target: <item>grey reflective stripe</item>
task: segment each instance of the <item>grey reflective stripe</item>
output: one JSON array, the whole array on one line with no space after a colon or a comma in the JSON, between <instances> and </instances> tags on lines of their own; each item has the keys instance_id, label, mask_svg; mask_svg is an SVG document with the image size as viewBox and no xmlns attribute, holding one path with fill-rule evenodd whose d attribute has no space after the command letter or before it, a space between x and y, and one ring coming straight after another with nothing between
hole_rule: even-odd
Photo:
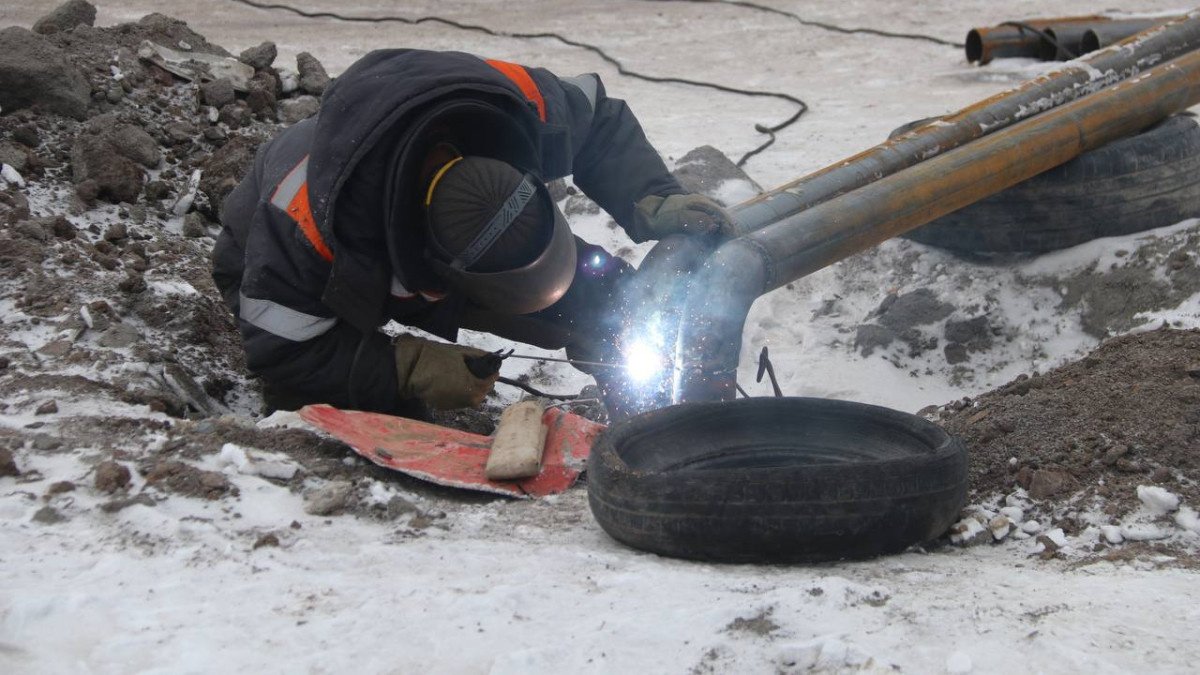
<instances>
[{"instance_id":1,"label":"grey reflective stripe","mask_svg":"<svg viewBox=\"0 0 1200 675\"><path fill-rule=\"evenodd\" d=\"M562 81L569 83L580 89L587 99L591 110L595 110L598 88L598 77L593 74L583 74L578 76L562 78Z\"/></svg>"},{"instance_id":2,"label":"grey reflective stripe","mask_svg":"<svg viewBox=\"0 0 1200 675\"><path fill-rule=\"evenodd\" d=\"M390 291L393 296L404 298L410 298L415 296L416 294L409 291L397 277L392 277Z\"/></svg>"},{"instance_id":3,"label":"grey reflective stripe","mask_svg":"<svg viewBox=\"0 0 1200 675\"><path fill-rule=\"evenodd\" d=\"M509 227L536 193L535 180L531 175L525 174L522 180L472 242L450 262L453 269L465 269L476 262L486 253L495 242Z\"/></svg>"},{"instance_id":4,"label":"grey reflective stripe","mask_svg":"<svg viewBox=\"0 0 1200 675\"><path fill-rule=\"evenodd\" d=\"M281 181L271 199L271 204L285 211L295 196L306 181L307 175L308 155L303 160L289 172L287 176Z\"/></svg>"},{"instance_id":5,"label":"grey reflective stripe","mask_svg":"<svg viewBox=\"0 0 1200 675\"><path fill-rule=\"evenodd\" d=\"M275 335L297 342L305 341L321 335L330 330L337 322L337 318L328 318L309 315L268 300L253 298L240 294L240 318L248 323Z\"/></svg>"}]
</instances>

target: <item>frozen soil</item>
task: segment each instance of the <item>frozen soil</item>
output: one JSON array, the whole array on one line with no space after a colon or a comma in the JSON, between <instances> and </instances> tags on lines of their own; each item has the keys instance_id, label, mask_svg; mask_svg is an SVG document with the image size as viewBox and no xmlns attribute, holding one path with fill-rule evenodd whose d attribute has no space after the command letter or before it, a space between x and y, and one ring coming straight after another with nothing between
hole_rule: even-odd
<instances>
[{"instance_id":1,"label":"frozen soil","mask_svg":"<svg viewBox=\"0 0 1200 675\"><path fill-rule=\"evenodd\" d=\"M1032 498L1043 499L1080 493L1107 498L1113 513L1136 506L1137 499L1130 499L1138 484L1158 484L1194 502L1200 500L1200 331L1163 329L1111 339L1080 361L1040 374L1022 377L997 390L944 407L934 418L949 431L963 439L971 450L971 489L975 495L1011 491L1016 485L1031 491Z\"/></svg>"},{"instance_id":2,"label":"frozen soil","mask_svg":"<svg viewBox=\"0 0 1200 675\"><path fill-rule=\"evenodd\" d=\"M385 671L396 667L393 622L415 631L403 664L413 671L554 672L566 663L611 671L728 672L963 671L966 654L986 644L979 668L997 667L1021 644L1029 670L1120 670L1134 641L1165 670L1187 671L1196 654L1177 648L1178 626L1153 632L1161 613L1186 627L1197 615L1170 602L1194 592L1197 559L1200 495L1200 313L1197 221L1036 258L965 259L907 241L893 240L763 298L747 325L747 359L768 343L786 393L865 400L928 415L962 438L969 447L972 493L958 528L928 548L880 561L802 568L696 565L628 551L607 538L589 515L584 483L556 498L527 503L441 488L379 468L285 414L265 419L258 385L245 369L236 327L208 275L220 200L245 172L256 148L305 110L291 55L308 43L280 44L280 61L257 68L257 93L207 90L138 59L141 40L212 54L229 53L180 21L159 14L137 19L123 5L116 26L78 26L39 38L64 53L89 90L83 118L6 105L0 116L0 160L19 172L22 182L0 182L0 564L14 573L0 608L0 670L129 670L284 669ZM749 145L746 119L760 108L720 117L705 94L648 88L605 73L608 87L632 100L685 183L732 204L798 173L795 156L813 150L808 162L834 161L902 121L855 105L832 79L796 87L820 94L814 112L756 161L766 175L753 180L713 147L694 148L708 133ZM916 52L932 61L938 96L974 98L1038 73L1029 65L967 70L940 52ZM567 183L558 195L577 232L636 263L647 247L631 245L599 209ZM724 36L731 17L757 25L741 8L625 2L625 9L658 22L670 10ZM508 363L505 374L552 392L578 391L588 379L563 367ZM504 386L482 410L441 413L439 423L490 434L501 407L523 394ZM848 23L874 25L876 7L853 2L839 9ZM879 105L910 119L939 111L880 96ZM536 42L510 59L534 64L555 57ZM961 10L947 5L928 14L956 33ZM464 48L460 35L435 34L431 48ZM767 393L747 360L741 377L752 393ZM341 68L362 53L357 42L332 54ZM541 3L517 3L518 19L549 12ZM270 626L271 640L246 640L246 625ZM842 65L867 51L832 43ZM680 59L632 42L664 64ZM567 637L554 645L528 638L557 632ZM351 652L339 637L352 633L364 642ZM896 89L892 81L870 80L857 87ZM491 350L502 345L472 334L466 339ZM858 64L827 77L861 77ZM572 7L561 30L580 27ZM586 403L577 410L595 418L603 412ZM947 636L934 645L914 637Z\"/></svg>"},{"instance_id":3,"label":"frozen soil","mask_svg":"<svg viewBox=\"0 0 1200 675\"><path fill-rule=\"evenodd\" d=\"M1113 553L1112 546L1126 544L1124 536L1096 537L1096 526L1106 527L1147 514L1147 488L1157 488L1195 505L1200 499L1200 331L1165 328L1113 338L1082 359L1041 374L1021 376L1005 386L972 399L968 397L929 412L929 416L966 443L969 455L970 487L968 518L980 507L986 509L988 526L1005 507L1016 507L1020 515L1001 527L1001 539L1031 518L1037 523L1026 535L1058 527L1066 536L1079 536L1091 527L1090 550L1099 559L1112 560L1135 552ZM1139 545L1137 550L1178 555L1182 564L1193 566L1200 562L1194 539ZM1149 540L1171 539L1170 508L1147 515L1167 523L1167 529L1151 529Z\"/></svg>"}]
</instances>

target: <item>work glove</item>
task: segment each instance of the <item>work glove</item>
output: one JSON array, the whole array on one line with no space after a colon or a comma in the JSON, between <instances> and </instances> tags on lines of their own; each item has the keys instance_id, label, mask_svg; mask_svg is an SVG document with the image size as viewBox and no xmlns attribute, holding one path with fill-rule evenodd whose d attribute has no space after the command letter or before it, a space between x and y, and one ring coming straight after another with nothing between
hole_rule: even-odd
<instances>
[{"instance_id":1,"label":"work glove","mask_svg":"<svg viewBox=\"0 0 1200 675\"><path fill-rule=\"evenodd\" d=\"M493 365L487 352L470 347L435 342L409 335L401 335L394 341L395 359L401 397L420 399L432 408L441 410L479 406L492 389L499 376L499 359Z\"/></svg>"},{"instance_id":2,"label":"work glove","mask_svg":"<svg viewBox=\"0 0 1200 675\"><path fill-rule=\"evenodd\" d=\"M731 217L719 204L701 194L678 194L665 197L654 195L643 198L635 204L634 215L636 238L640 240L659 240L671 234L701 235L718 234L727 239L736 234Z\"/></svg>"}]
</instances>

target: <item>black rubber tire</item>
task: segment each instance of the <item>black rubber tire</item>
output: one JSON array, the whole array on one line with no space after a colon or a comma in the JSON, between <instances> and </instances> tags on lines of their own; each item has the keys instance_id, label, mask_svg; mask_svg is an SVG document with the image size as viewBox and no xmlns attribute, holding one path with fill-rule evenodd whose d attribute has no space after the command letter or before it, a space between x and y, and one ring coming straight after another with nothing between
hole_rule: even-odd
<instances>
[{"instance_id":1,"label":"black rubber tire","mask_svg":"<svg viewBox=\"0 0 1200 675\"><path fill-rule=\"evenodd\" d=\"M1189 116L1176 115L1132 137L1127 137L1085 153L1071 161L903 235L915 241L960 252L983 253L1045 252L1073 246L1101 237L1124 235L1169 225L1200 215L1200 126ZM912 127L915 123L899 128L893 135Z\"/></svg>"},{"instance_id":2,"label":"black rubber tire","mask_svg":"<svg viewBox=\"0 0 1200 675\"><path fill-rule=\"evenodd\" d=\"M958 517L967 492L967 461L964 445L930 421L894 410L860 403L815 398L752 398L729 402L683 404L646 413L610 427L598 440L589 459L588 496L592 513L607 533L625 545L668 556L719 562L809 562L870 557L899 551L942 535Z\"/></svg>"}]
</instances>

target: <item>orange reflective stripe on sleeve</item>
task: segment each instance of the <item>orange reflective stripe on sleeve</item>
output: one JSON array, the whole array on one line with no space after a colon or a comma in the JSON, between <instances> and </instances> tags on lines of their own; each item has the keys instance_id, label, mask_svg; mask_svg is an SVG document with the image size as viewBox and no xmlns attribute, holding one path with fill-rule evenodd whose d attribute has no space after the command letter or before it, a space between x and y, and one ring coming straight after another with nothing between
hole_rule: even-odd
<instances>
[{"instance_id":1,"label":"orange reflective stripe on sleeve","mask_svg":"<svg viewBox=\"0 0 1200 675\"><path fill-rule=\"evenodd\" d=\"M307 174L308 156L296 165L280 183L271 199L271 203L287 213L297 224L306 238L321 257L327 261L332 262L333 254L323 239L313 217L310 207L307 186Z\"/></svg>"},{"instance_id":2,"label":"orange reflective stripe on sleeve","mask_svg":"<svg viewBox=\"0 0 1200 675\"><path fill-rule=\"evenodd\" d=\"M313 217L310 207L306 180L288 205L286 211L297 223L305 236L320 256L328 262L333 262L333 254L323 239Z\"/></svg>"},{"instance_id":3,"label":"orange reflective stripe on sleeve","mask_svg":"<svg viewBox=\"0 0 1200 675\"><path fill-rule=\"evenodd\" d=\"M541 93L536 84L525 68L517 64L496 60L486 60L488 64L503 74L516 84L528 100L534 103L537 109L539 118L544 122L546 118L545 102Z\"/></svg>"}]
</instances>

